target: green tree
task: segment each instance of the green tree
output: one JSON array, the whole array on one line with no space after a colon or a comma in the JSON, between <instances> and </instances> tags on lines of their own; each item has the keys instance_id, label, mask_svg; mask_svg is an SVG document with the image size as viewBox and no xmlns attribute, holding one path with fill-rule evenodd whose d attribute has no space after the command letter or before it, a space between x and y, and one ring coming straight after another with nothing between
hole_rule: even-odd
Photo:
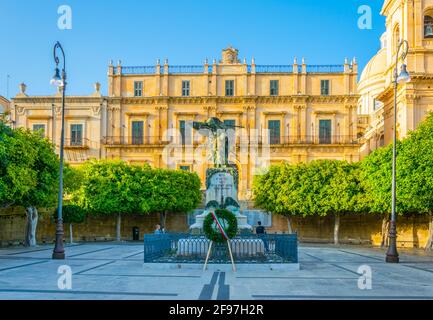
<instances>
[{"instance_id":1,"label":"green tree","mask_svg":"<svg viewBox=\"0 0 433 320\"><path fill-rule=\"evenodd\" d=\"M79 224L84 222L86 217L86 211L79 206L77 205L76 205L69 204L62 207L62 215L63 223L65 223L69 224L70 243L72 244L73 242L73 224ZM57 220L58 214L58 209L56 209L53 216L54 220Z\"/></svg>"},{"instance_id":2,"label":"green tree","mask_svg":"<svg viewBox=\"0 0 433 320\"><path fill-rule=\"evenodd\" d=\"M363 212L364 208L363 198L364 194L359 178L359 165L356 163L349 163L345 161L326 161L321 163L324 166L329 168L330 179L328 184L323 185L323 198L321 202L321 206L324 211L335 216L334 231L334 244L339 244L340 216L346 214L350 214Z\"/></svg>"},{"instance_id":3,"label":"green tree","mask_svg":"<svg viewBox=\"0 0 433 320\"><path fill-rule=\"evenodd\" d=\"M4 207L15 205L26 207L27 224L26 228L25 243L26 246L36 246L36 231L38 219L38 212L37 207L48 207L56 205L58 186L58 171L59 165L58 158L54 151L53 145L46 139L42 138L38 133L32 133L28 130L20 129L13 130L0 123L0 205Z\"/></svg>"},{"instance_id":4,"label":"green tree","mask_svg":"<svg viewBox=\"0 0 433 320\"><path fill-rule=\"evenodd\" d=\"M166 218L168 213L185 213L197 207L201 200L200 180L197 174L181 170L151 169L143 169L140 181L141 189L141 200L140 207L142 211L147 213L156 212L160 214L160 221L161 227L165 228L166 224Z\"/></svg>"},{"instance_id":5,"label":"green tree","mask_svg":"<svg viewBox=\"0 0 433 320\"><path fill-rule=\"evenodd\" d=\"M365 191L366 211L375 214L382 215L382 225L381 232L382 236L381 245L382 247L387 246L389 229L389 217L391 210L391 192L392 170L392 145L382 148L376 150L369 155L361 162L360 179Z\"/></svg>"},{"instance_id":6,"label":"green tree","mask_svg":"<svg viewBox=\"0 0 433 320\"><path fill-rule=\"evenodd\" d=\"M430 113L427 117L418 127L415 131L410 132L407 138L402 141L401 149L398 154L397 161L397 191L398 208L408 213L415 214L425 214L429 215L429 231L428 240L426 246L427 250L433 250L433 113Z\"/></svg>"},{"instance_id":7,"label":"green tree","mask_svg":"<svg viewBox=\"0 0 433 320\"><path fill-rule=\"evenodd\" d=\"M122 161L100 160L102 161L92 161L84 165L82 169L83 181L81 188L76 193L73 198L73 202L92 214L103 215L117 215L116 232L116 240L121 241L121 219L122 215L140 212L138 204L140 185L136 178L136 174L141 167L131 166Z\"/></svg>"},{"instance_id":8,"label":"green tree","mask_svg":"<svg viewBox=\"0 0 433 320\"><path fill-rule=\"evenodd\" d=\"M84 180L84 171L81 164L81 166L72 166L67 163L65 163L64 168L63 181L65 197L69 199L74 197L75 193L77 193L80 189Z\"/></svg>"},{"instance_id":9,"label":"green tree","mask_svg":"<svg viewBox=\"0 0 433 320\"><path fill-rule=\"evenodd\" d=\"M4 208L17 204L37 184L36 173L28 164L32 164L37 156L36 149L32 146L30 141L23 139L23 132L18 133L5 125L4 123L0 122L0 206Z\"/></svg>"},{"instance_id":10,"label":"green tree","mask_svg":"<svg viewBox=\"0 0 433 320\"><path fill-rule=\"evenodd\" d=\"M325 216L331 214L335 215L334 242L338 244L338 238L340 219L340 215L361 210L360 200L362 196L362 190L359 183L358 166L341 161L319 160L307 164L303 163L294 165L286 164L271 167L267 174L255 177L253 185L256 205L264 210L287 217L289 232L292 232L291 221L292 216L305 216L312 215Z\"/></svg>"}]
</instances>

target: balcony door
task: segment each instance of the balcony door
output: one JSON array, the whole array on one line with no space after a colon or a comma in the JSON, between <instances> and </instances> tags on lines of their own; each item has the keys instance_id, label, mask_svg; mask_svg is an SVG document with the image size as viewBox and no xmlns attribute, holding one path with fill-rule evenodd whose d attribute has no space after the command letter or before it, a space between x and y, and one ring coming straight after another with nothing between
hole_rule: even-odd
<instances>
[{"instance_id":1,"label":"balcony door","mask_svg":"<svg viewBox=\"0 0 433 320\"><path fill-rule=\"evenodd\" d=\"M332 131L331 124L332 126L331 120L320 120L319 123L319 143L322 144L331 144L331 137Z\"/></svg>"},{"instance_id":2,"label":"balcony door","mask_svg":"<svg viewBox=\"0 0 433 320\"><path fill-rule=\"evenodd\" d=\"M132 144L138 145L143 144L144 130L144 122L142 121L133 121L132 124Z\"/></svg>"}]
</instances>

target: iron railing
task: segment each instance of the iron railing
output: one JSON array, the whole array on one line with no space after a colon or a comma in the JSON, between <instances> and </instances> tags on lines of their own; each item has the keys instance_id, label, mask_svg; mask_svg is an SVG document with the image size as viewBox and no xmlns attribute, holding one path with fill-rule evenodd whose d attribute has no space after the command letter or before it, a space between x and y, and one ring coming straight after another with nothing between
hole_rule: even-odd
<instances>
[{"instance_id":1,"label":"iron railing","mask_svg":"<svg viewBox=\"0 0 433 320\"><path fill-rule=\"evenodd\" d=\"M155 74L156 72L156 66L124 66L126 67L121 67L121 70L122 74L126 75L131 74L131 75L136 74ZM163 72L163 67L161 67L161 72Z\"/></svg>"},{"instance_id":2,"label":"iron railing","mask_svg":"<svg viewBox=\"0 0 433 320\"><path fill-rule=\"evenodd\" d=\"M169 74L199 74L204 73L204 66L200 65L189 65L181 66L183 65L178 65L176 66L169 66L168 69Z\"/></svg>"},{"instance_id":3,"label":"iron railing","mask_svg":"<svg viewBox=\"0 0 433 320\"><path fill-rule=\"evenodd\" d=\"M274 146L307 144L310 145L328 145L351 144L358 144L359 142L356 137L347 135L340 135L324 136L324 137L308 135L304 136L298 136L267 137L263 136L252 137L236 136L236 146L238 146L242 143L258 144ZM186 137L183 140L180 135L178 136L167 137L151 136L114 136L104 137L101 141L102 144L108 146L132 146L159 145L172 144L180 146L186 146L197 145L206 141L202 137L198 138ZM89 146L89 142L83 142L83 144L78 146Z\"/></svg>"},{"instance_id":4,"label":"iron railing","mask_svg":"<svg viewBox=\"0 0 433 320\"><path fill-rule=\"evenodd\" d=\"M162 137L156 136L108 136L102 138L101 143L105 145L111 146L122 145L135 145L139 146L141 145L145 145L166 144L171 142L170 138L167 139Z\"/></svg>"},{"instance_id":5,"label":"iron railing","mask_svg":"<svg viewBox=\"0 0 433 320\"><path fill-rule=\"evenodd\" d=\"M316 135L314 136L310 135L298 136L293 136L269 137L260 136L255 139L250 139L250 143L255 143L275 145L285 145L308 144L312 145L321 144L325 145L334 144L358 144L358 139L352 136L344 135L337 135L325 136L321 137Z\"/></svg>"},{"instance_id":6,"label":"iron railing","mask_svg":"<svg viewBox=\"0 0 433 320\"><path fill-rule=\"evenodd\" d=\"M64 147L67 148L89 148L91 144L91 142L89 139L85 138L78 139L78 138L73 139L69 138L65 138L64 143Z\"/></svg>"},{"instance_id":7,"label":"iron railing","mask_svg":"<svg viewBox=\"0 0 433 320\"><path fill-rule=\"evenodd\" d=\"M205 65L168 65L168 74L203 74L205 71ZM255 65L255 73L288 73L290 74L294 72L293 65ZM344 73L344 65L306 65L306 73ZM123 66L120 71L124 75L155 74L156 74L157 66ZM247 73L252 73L252 65L247 65ZM208 65L208 73L212 73L213 69L213 65ZM160 65L160 73L164 74L164 65ZM302 65L298 65L298 69L297 72L302 72ZM117 68L114 66L113 72L117 75Z\"/></svg>"},{"instance_id":8,"label":"iron railing","mask_svg":"<svg viewBox=\"0 0 433 320\"><path fill-rule=\"evenodd\" d=\"M249 234L241 234L230 240L231 249L236 263L298 263L298 242L296 234L267 234L263 235ZM180 234L163 234L159 235L152 234L144 236L144 263L204 263L209 246L210 241L202 235ZM217 244L213 242L209 263L230 263L230 258L227 243Z\"/></svg>"},{"instance_id":9,"label":"iron railing","mask_svg":"<svg viewBox=\"0 0 433 320\"><path fill-rule=\"evenodd\" d=\"M256 73L293 73L293 65L256 65Z\"/></svg>"},{"instance_id":10,"label":"iron railing","mask_svg":"<svg viewBox=\"0 0 433 320\"><path fill-rule=\"evenodd\" d=\"M344 65L307 65L306 68L307 73L340 73L344 72Z\"/></svg>"}]
</instances>

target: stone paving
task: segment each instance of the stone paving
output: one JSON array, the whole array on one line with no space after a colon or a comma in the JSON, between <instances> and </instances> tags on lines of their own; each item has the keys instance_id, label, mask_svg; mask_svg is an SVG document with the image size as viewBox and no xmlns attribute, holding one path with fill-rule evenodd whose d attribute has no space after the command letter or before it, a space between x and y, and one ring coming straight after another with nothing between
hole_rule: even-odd
<instances>
[{"instance_id":1,"label":"stone paving","mask_svg":"<svg viewBox=\"0 0 433 320\"><path fill-rule=\"evenodd\" d=\"M229 265L218 270L215 266L206 271L195 269L179 269L156 264L151 267L143 267L143 249L141 243L91 243L66 246L67 260L57 261L51 259L52 246L41 246L33 249L25 248L10 248L0 249L0 299L123 299L214 300L297 299L433 299L433 255L419 250L401 250L401 264L384 264L385 251L381 249L353 246L341 246L301 245L299 250L300 270L272 270L259 267L242 270L242 265L235 274L230 269ZM59 289L58 282L59 277L58 268L63 265L68 265L72 271L72 289ZM360 290L358 286L360 275L357 269L363 265L369 266L372 270L371 289Z\"/></svg>"}]
</instances>

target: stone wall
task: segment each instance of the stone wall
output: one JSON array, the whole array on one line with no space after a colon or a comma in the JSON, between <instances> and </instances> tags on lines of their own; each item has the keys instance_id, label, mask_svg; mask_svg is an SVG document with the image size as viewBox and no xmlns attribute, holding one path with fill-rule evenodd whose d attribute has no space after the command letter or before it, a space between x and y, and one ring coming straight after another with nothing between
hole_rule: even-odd
<instances>
[{"instance_id":1,"label":"stone wall","mask_svg":"<svg viewBox=\"0 0 433 320\"><path fill-rule=\"evenodd\" d=\"M74 241L102 241L115 240L116 236L116 216L89 216L83 224L73 224L73 233ZM24 208L14 208L6 210L0 210L0 246L7 246L13 244L22 244L24 239L26 219ZM132 227L138 227L140 232L140 239L143 239L143 234L153 232L157 223L159 223L159 214L153 214L149 215L134 215L122 217L121 230L122 240L132 240ZM39 210L40 214L37 229L37 239L38 243L50 243L54 241L55 231L55 223L46 210ZM188 232L187 218L187 214L167 214L166 230L176 232ZM69 224L64 224L65 240L69 242Z\"/></svg>"},{"instance_id":2,"label":"stone wall","mask_svg":"<svg viewBox=\"0 0 433 320\"><path fill-rule=\"evenodd\" d=\"M346 243L380 245L382 217L374 215L348 215L341 217L340 228L340 243ZM334 217L329 217L309 217L305 218L297 217L292 218L292 227L298 234L301 242L333 243ZM88 217L84 223L73 226L74 241L103 241L114 240L116 236L116 217L98 216L100 217ZM428 234L428 217L423 215L398 218L398 246L403 247L424 247L426 243ZM0 211L0 246L7 246L13 244L19 244L23 242L25 229L25 212L23 208L14 208ZM135 215L122 217L122 240L132 240L132 227L139 227L141 240L144 233L152 233L155 226L159 221L159 215L154 214L145 216ZM39 243L53 243L55 232L55 225L47 211L40 210L40 217L37 232L37 239ZM167 214L167 230L174 232L188 232L187 214ZM272 218L272 227L267 229L268 233L281 232L287 232L287 218L275 215ZM65 225L65 239L69 242L69 225Z\"/></svg>"},{"instance_id":3,"label":"stone wall","mask_svg":"<svg viewBox=\"0 0 433 320\"><path fill-rule=\"evenodd\" d=\"M374 215L364 214L366 215L351 215L341 216L339 238L341 244L367 244L379 246L381 241L382 216ZM298 233L299 238L301 242L333 243L334 225L334 216L322 217L314 217L294 217L291 219L293 231ZM407 247L424 248L427 242L429 222L429 217L425 215L417 215L406 217L398 217L397 223L398 233L397 243L399 247ZM272 228L268 228L268 232L288 232L287 220L285 217L274 215L272 218Z\"/></svg>"}]
</instances>

